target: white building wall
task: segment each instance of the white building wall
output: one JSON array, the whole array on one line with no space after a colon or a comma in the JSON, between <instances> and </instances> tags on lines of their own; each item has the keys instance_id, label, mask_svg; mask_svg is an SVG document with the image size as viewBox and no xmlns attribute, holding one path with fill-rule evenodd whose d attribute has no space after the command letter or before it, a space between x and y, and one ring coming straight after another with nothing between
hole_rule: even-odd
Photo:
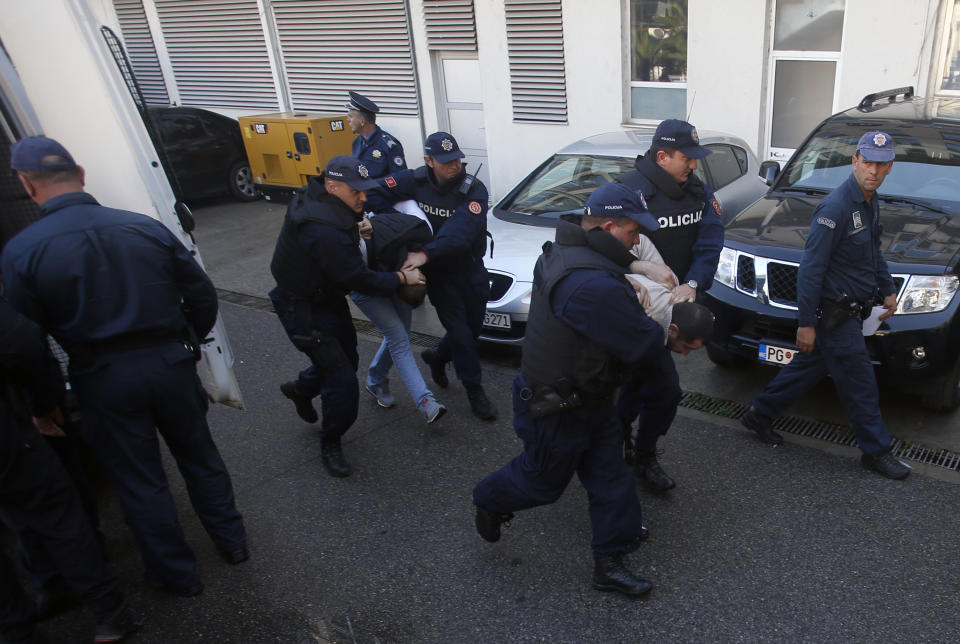
<instances>
[{"instance_id":1,"label":"white building wall","mask_svg":"<svg viewBox=\"0 0 960 644\"><path fill-rule=\"evenodd\" d=\"M491 180L490 193L499 199L515 183L560 147L588 135L619 129L623 118L622 26L623 14L620 0L564 0L562 7L563 14L568 121L567 125L517 123L513 120L504 8L501 0L475 0L475 10Z\"/></svg>"},{"instance_id":2,"label":"white building wall","mask_svg":"<svg viewBox=\"0 0 960 644\"><path fill-rule=\"evenodd\" d=\"M724 131L741 136L757 154L760 140L763 107L767 51L763 48L767 18L766 3L755 0L688 0L688 73L687 106L690 122L699 128Z\"/></svg>"}]
</instances>

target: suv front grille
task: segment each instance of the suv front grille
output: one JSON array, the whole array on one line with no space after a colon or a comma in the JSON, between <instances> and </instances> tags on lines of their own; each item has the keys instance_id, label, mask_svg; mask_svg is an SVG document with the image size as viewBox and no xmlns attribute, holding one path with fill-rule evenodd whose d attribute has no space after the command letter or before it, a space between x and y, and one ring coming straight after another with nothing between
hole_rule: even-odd
<instances>
[{"instance_id":1,"label":"suv front grille","mask_svg":"<svg viewBox=\"0 0 960 644\"><path fill-rule=\"evenodd\" d=\"M797 275L798 267L793 265L777 263L770 261L767 266L767 281L770 300L785 305L797 307Z\"/></svg>"},{"instance_id":2,"label":"suv front grille","mask_svg":"<svg viewBox=\"0 0 960 644\"><path fill-rule=\"evenodd\" d=\"M505 295L512 285L514 280L512 276L491 271L488 271L490 287L490 292L489 301L493 302L499 300Z\"/></svg>"},{"instance_id":3,"label":"suv front grille","mask_svg":"<svg viewBox=\"0 0 960 644\"><path fill-rule=\"evenodd\" d=\"M756 278L753 257L748 255L743 254L738 257L737 270L737 284L739 288L745 291L752 292L756 292Z\"/></svg>"}]
</instances>

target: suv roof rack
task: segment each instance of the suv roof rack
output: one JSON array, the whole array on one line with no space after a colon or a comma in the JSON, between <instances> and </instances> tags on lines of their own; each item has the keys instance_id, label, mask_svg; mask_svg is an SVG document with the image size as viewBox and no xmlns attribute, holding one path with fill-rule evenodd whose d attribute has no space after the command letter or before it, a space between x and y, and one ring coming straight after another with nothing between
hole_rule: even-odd
<instances>
[{"instance_id":1,"label":"suv roof rack","mask_svg":"<svg viewBox=\"0 0 960 644\"><path fill-rule=\"evenodd\" d=\"M904 99L908 99L914 96L914 86L907 86L883 91L866 95L858 105L858 109L865 109L870 107L876 102L883 99L887 99L891 103L895 101L897 97L902 95Z\"/></svg>"}]
</instances>

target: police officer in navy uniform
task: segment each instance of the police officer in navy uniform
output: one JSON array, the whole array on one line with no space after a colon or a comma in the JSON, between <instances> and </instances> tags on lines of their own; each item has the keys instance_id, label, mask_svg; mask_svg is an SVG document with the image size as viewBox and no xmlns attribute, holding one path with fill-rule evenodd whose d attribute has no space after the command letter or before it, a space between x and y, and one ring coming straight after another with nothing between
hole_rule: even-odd
<instances>
[{"instance_id":1,"label":"police officer in navy uniform","mask_svg":"<svg viewBox=\"0 0 960 644\"><path fill-rule=\"evenodd\" d=\"M349 91L350 100L345 106L348 112L347 120L351 129L357 136L352 144L352 155L356 158L367 168L370 178L378 178L407 168L402 146L397 139L376 125L376 116L380 108L371 100L355 92Z\"/></svg>"},{"instance_id":2,"label":"police officer in navy uniform","mask_svg":"<svg viewBox=\"0 0 960 644\"><path fill-rule=\"evenodd\" d=\"M65 389L59 366L49 353L44 335L36 325L16 312L5 299L0 298L0 518L11 528L28 529L45 548L69 589L88 603L97 617L96 642L116 642L140 626L144 617L125 603L118 576L107 568L101 543L88 520L80 499L58 457L37 429L50 436L62 436L63 417L60 411ZM31 642L39 612L19 583L11 562L0 552L0 634L6 642Z\"/></svg>"},{"instance_id":3,"label":"police officer in navy uniform","mask_svg":"<svg viewBox=\"0 0 960 644\"><path fill-rule=\"evenodd\" d=\"M634 258L627 250L637 241L640 227L655 231L658 225L638 194L617 182L598 187L588 199L580 225L562 219L558 222L555 242L546 244L535 268L532 299L520 371L513 383L514 430L524 443L523 453L485 478L473 489L477 532L491 543L500 539L501 524L512 519L515 511L556 502L575 473L588 492L595 564L593 584L597 589L641 596L651 589L650 583L634 576L623 563L623 556L635 550L646 534L633 479L621 456L621 428L614 405L614 392L631 370L641 372L644 365L657 359L664 343L664 329L645 313L624 273Z\"/></svg>"},{"instance_id":4,"label":"police officer in navy uniform","mask_svg":"<svg viewBox=\"0 0 960 644\"><path fill-rule=\"evenodd\" d=\"M719 204L710 188L693 174L698 161L711 152L700 144L696 129L684 120L668 119L658 125L649 151L636 159L636 170L617 177L618 181L643 194L651 214L659 221L660 229L648 234L667 265L680 281L673 291L672 302L695 301L698 293L710 288L723 244L723 227ZM629 383L621 391L617 406L623 427L627 461L634 460L636 477L654 491L666 491L676 484L663 470L657 458L657 440L667 432L675 417L679 398L674 395L668 403L660 388L662 381L648 379ZM668 354L670 365L663 364L671 374L669 380L677 380L672 357ZM635 443L631 445L632 422L639 417Z\"/></svg>"},{"instance_id":5,"label":"police officer in navy uniform","mask_svg":"<svg viewBox=\"0 0 960 644\"><path fill-rule=\"evenodd\" d=\"M162 465L157 430L164 438L185 480L194 509L226 561L237 564L249 558L244 523L235 503L230 477L206 423L208 400L194 367L199 349L190 337L204 338L216 322L218 302L215 287L190 253L162 223L145 215L103 207L83 190L85 173L61 144L41 135L20 140L11 147L11 163L28 195L40 206L41 218L9 241L2 255L2 274L7 298L17 309L54 337L70 356L69 379L78 399L83 438L109 474L142 555L149 583L185 597L202 593L193 552L185 539Z\"/></svg>"},{"instance_id":6,"label":"police officer in navy uniform","mask_svg":"<svg viewBox=\"0 0 960 644\"><path fill-rule=\"evenodd\" d=\"M377 272L369 269L361 254L359 229L366 197L365 190L376 184L368 178L365 166L349 155L339 155L329 160L324 173L296 192L288 208L271 263L271 271L278 285L269 294L281 323L294 345L311 359L311 364L296 379L280 385L282 393L294 403L298 415L307 422L316 422L319 418L311 400L319 395L322 401L321 452L322 463L330 475L343 478L350 474L350 468L343 454L341 438L357 418L359 401L357 337L345 295L350 291L390 296L404 284L423 284L423 275L417 268L391 272Z\"/></svg>"},{"instance_id":7,"label":"police officer in navy uniform","mask_svg":"<svg viewBox=\"0 0 960 644\"><path fill-rule=\"evenodd\" d=\"M378 187L370 191L370 204L374 211L408 199L414 199L427 216L434 230L434 239L420 251L409 255L406 265L410 267L423 266L429 297L446 332L436 350L427 350L421 355L430 368L433 380L442 389L450 384L445 371L447 362L453 361L457 376L465 387L473 414L483 420L494 420L497 413L482 387L482 373L476 345L489 295L489 278L482 259L486 249L486 218L488 195L486 187L474 176L469 175L463 162L464 155L451 133L435 132L425 140L425 165L415 170L405 170L378 180Z\"/></svg>"},{"instance_id":8,"label":"police officer in navy uniform","mask_svg":"<svg viewBox=\"0 0 960 644\"><path fill-rule=\"evenodd\" d=\"M876 378L862 332L862 319L867 317L878 301L886 309L880 316L880 321L890 318L897 309L897 291L880 248L879 201L875 193L892 169L895 152L893 138L885 132L871 131L862 135L852 158L852 174L815 207L797 277L798 295L798 315L797 344L801 352L774 377L740 421L764 443L780 445L783 438L772 429L772 422L828 374L832 375L839 398L855 432L865 466L891 479L904 479L911 469L891 455L891 438L880 413Z\"/></svg>"}]
</instances>

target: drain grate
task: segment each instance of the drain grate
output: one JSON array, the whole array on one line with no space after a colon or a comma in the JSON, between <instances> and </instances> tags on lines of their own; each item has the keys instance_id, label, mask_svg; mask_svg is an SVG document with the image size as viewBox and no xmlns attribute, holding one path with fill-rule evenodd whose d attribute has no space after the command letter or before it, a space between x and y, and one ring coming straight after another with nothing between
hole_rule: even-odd
<instances>
[{"instance_id":1,"label":"drain grate","mask_svg":"<svg viewBox=\"0 0 960 644\"><path fill-rule=\"evenodd\" d=\"M773 426L778 431L811 438L843 446L856 446L856 439L851 427L821 421L785 416L774 421ZM903 440L893 438L891 452L895 457L960 472L960 454L944 449L932 448L915 441ZM679 406L726 418L739 419L750 407L742 403L716 398L699 392L684 392ZM269 299L218 289L219 300L242 306L273 313L273 306ZM370 321L354 318L354 325L358 333L380 339L383 335ZM440 340L436 337L411 331L410 336L411 344L427 348L435 348ZM506 367L516 367L515 363L508 357L491 356L494 362Z\"/></svg>"},{"instance_id":2,"label":"drain grate","mask_svg":"<svg viewBox=\"0 0 960 644\"><path fill-rule=\"evenodd\" d=\"M774 421L773 426L778 431L811 438L843 446L856 446L855 435L850 427L826 422L789 416L784 416ZM960 471L960 455L949 450L927 447L916 441L902 440L894 438L892 443L891 452L895 457L927 465L931 465L953 471ZM717 398L697 392L685 392L680 403L682 407L737 420L749 409L749 405Z\"/></svg>"}]
</instances>

